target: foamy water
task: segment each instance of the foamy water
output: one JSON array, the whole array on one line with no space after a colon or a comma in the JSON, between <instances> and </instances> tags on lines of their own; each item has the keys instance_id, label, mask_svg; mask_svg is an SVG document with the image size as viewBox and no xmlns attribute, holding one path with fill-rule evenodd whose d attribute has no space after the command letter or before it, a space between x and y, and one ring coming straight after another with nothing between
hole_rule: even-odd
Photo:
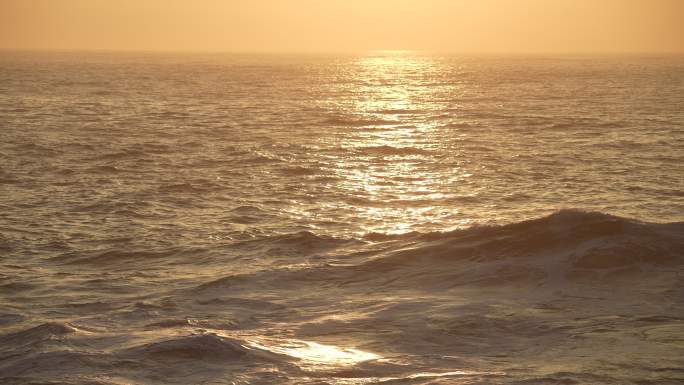
<instances>
[{"instance_id":1,"label":"foamy water","mask_svg":"<svg viewBox=\"0 0 684 385\"><path fill-rule=\"evenodd\" d=\"M684 59L673 57L466 58L397 53L339 56L2 53L0 60L0 383L132 384L576 384L678 384L684 381L684 115Z\"/></svg>"}]
</instances>

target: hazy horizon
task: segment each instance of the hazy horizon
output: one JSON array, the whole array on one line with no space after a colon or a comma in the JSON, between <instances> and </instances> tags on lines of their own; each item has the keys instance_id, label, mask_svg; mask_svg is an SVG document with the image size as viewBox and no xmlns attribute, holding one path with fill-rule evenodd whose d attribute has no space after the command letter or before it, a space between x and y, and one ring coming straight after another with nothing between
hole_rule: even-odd
<instances>
[{"instance_id":1,"label":"hazy horizon","mask_svg":"<svg viewBox=\"0 0 684 385\"><path fill-rule=\"evenodd\" d=\"M573 52L512 52L442 51L420 50L383 50L379 49L336 51L308 51L296 50L288 51L266 50L261 51L255 50L250 51L244 50L226 51L156 49L107 49L85 48L68 49L50 48L0 48L0 52L13 53L42 54L57 53L110 54L139 54L162 55L241 55L288 56L347 56L376 54L424 56L465 57L479 57L483 58L492 57L528 57L532 58L561 57L576 57L580 58L601 57L677 57L684 56L684 51L644 51L602 52L581 51Z\"/></svg>"},{"instance_id":2,"label":"hazy horizon","mask_svg":"<svg viewBox=\"0 0 684 385\"><path fill-rule=\"evenodd\" d=\"M631 1L607 0L562 0L551 2L536 0L470 0L452 1L440 0L414 1L410 0L332 1L293 0L285 3L269 0L255 2L202 0L194 2L152 0L143 2L121 1L115 3L99 0L66 0L25 2L14 0L0 1L0 50L45 51L169 52L224 53L344 53L391 50L462 54L684 54L684 25L677 20L684 12L684 3L675 0Z\"/></svg>"}]
</instances>

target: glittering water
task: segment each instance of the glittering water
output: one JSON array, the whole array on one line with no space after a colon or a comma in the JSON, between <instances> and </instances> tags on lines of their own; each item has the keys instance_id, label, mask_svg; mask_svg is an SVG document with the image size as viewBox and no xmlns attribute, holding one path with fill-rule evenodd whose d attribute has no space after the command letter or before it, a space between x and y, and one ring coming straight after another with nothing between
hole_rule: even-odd
<instances>
[{"instance_id":1,"label":"glittering water","mask_svg":"<svg viewBox=\"0 0 684 385\"><path fill-rule=\"evenodd\" d=\"M146 384L179 383L403 384L590 383L681 383L684 379L684 286L681 279L684 248L684 58L672 57L506 57L446 57L400 52L344 56L4 53L0 57L0 377L2 383Z\"/></svg>"}]
</instances>

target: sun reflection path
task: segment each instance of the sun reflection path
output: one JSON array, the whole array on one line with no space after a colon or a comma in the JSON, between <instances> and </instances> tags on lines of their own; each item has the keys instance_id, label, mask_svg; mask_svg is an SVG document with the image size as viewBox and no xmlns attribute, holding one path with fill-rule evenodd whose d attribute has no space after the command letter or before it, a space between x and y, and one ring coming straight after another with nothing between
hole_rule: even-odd
<instances>
[{"instance_id":1,"label":"sun reflection path","mask_svg":"<svg viewBox=\"0 0 684 385\"><path fill-rule=\"evenodd\" d=\"M337 208L351 212L353 217L365 222L365 230L371 232L402 233L414 230L415 224L450 222L459 213L455 207L442 207L436 202L448 200L452 186L471 175L467 170L445 165L437 154L444 153L442 146L448 146L441 139L439 117L443 115L445 95L452 91L453 84L445 84L440 79L440 64L435 58L398 52L359 58L354 74L359 78L352 92L353 98L341 106L341 113L365 124L346 128L340 144L344 151L337 159L336 175L341 181L338 186L346 196L354 198L350 203L341 202Z\"/></svg>"}]
</instances>

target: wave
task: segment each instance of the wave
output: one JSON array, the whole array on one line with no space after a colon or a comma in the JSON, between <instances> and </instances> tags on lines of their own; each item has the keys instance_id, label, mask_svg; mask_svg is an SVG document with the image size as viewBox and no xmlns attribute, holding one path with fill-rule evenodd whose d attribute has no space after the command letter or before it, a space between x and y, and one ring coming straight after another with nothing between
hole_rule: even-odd
<instances>
[{"instance_id":1,"label":"wave","mask_svg":"<svg viewBox=\"0 0 684 385\"><path fill-rule=\"evenodd\" d=\"M195 335L171 339L135 347L125 351L125 355L142 356L149 358L174 358L218 360L229 360L241 358L249 354L249 349L245 348L239 341L227 338L223 338L213 334L206 334L204 335Z\"/></svg>"},{"instance_id":2,"label":"wave","mask_svg":"<svg viewBox=\"0 0 684 385\"><path fill-rule=\"evenodd\" d=\"M328 238L305 232L243 242L253 246L276 245L281 255L289 244L293 253L305 254L330 252L335 255L333 259L322 258L319 263L224 276L196 286L193 292L216 296L216 291L245 289L266 290L300 288L316 284L334 286L362 285L366 287L388 287L412 289L448 288L457 286L546 285L571 284L577 280L599 283L649 272L651 283L659 270L664 271L684 264L684 222L661 224L642 222L605 214L572 210L563 210L545 217L501 226L478 226L467 229L444 232L419 233L415 232L395 235L372 233L359 240Z\"/></svg>"},{"instance_id":3,"label":"wave","mask_svg":"<svg viewBox=\"0 0 684 385\"><path fill-rule=\"evenodd\" d=\"M204 333L178 337L158 342L150 343L128 349L120 353L123 357L142 358L157 360L201 360L211 362L237 361L264 362L282 361L284 359L278 355L259 349L247 346L246 342L233 338L224 337L213 333Z\"/></svg>"},{"instance_id":4,"label":"wave","mask_svg":"<svg viewBox=\"0 0 684 385\"><path fill-rule=\"evenodd\" d=\"M73 375L66 379L63 373L78 373L83 372L85 368L96 368L104 370L112 365L107 361L111 358L106 354L67 350L57 350L34 353L26 353L13 355L0 359L0 382L6 385L17 384L57 384L68 385L73 384L112 385L121 384L117 382L111 382L104 380L86 380ZM44 375L51 379L49 382L34 376Z\"/></svg>"},{"instance_id":5,"label":"wave","mask_svg":"<svg viewBox=\"0 0 684 385\"><path fill-rule=\"evenodd\" d=\"M0 184L17 184L21 182L21 179L16 177L8 172L4 171L5 170L0 169Z\"/></svg>"},{"instance_id":6,"label":"wave","mask_svg":"<svg viewBox=\"0 0 684 385\"><path fill-rule=\"evenodd\" d=\"M253 164L257 165L275 163L281 163L285 161L283 159L273 154L264 153L260 152L256 152L240 159L240 162L243 162L245 164Z\"/></svg>"},{"instance_id":7,"label":"wave","mask_svg":"<svg viewBox=\"0 0 684 385\"><path fill-rule=\"evenodd\" d=\"M88 168L86 171L90 173L97 174L105 174L122 173L127 172L129 171L118 166L110 164L106 164L104 165L99 165Z\"/></svg>"},{"instance_id":8,"label":"wave","mask_svg":"<svg viewBox=\"0 0 684 385\"><path fill-rule=\"evenodd\" d=\"M293 166L295 167L290 167L282 168L279 170L283 175L290 176L308 176L315 175L321 172L321 170L317 168L309 167Z\"/></svg>"},{"instance_id":9,"label":"wave","mask_svg":"<svg viewBox=\"0 0 684 385\"><path fill-rule=\"evenodd\" d=\"M54 151L54 149L50 147L45 146L35 143L20 143L15 145L12 149L15 150L23 152L33 152L44 153Z\"/></svg>"},{"instance_id":10,"label":"wave","mask_svg":"<svg viewBox=\"0 0 684 385\"><path fill-rule=\"evenodd\" d=\"M175 247L158 250L122 250L118 248L106 250L94 251L85 253L67 252L51 258L52 261L61 263L67 265L89 265L95 267L134 263L138 264L151 263L157 263L169 260L188 260L189 264L191 259L197 260L197 256L205 254L206 250L199 248L185 248Z\"/></svg>"},{"instance_id":11,"label":"wave","mask_svg":"<svg viewBox=\"0 0 684 385\"><path fill-rule=\"evenodd\" d=\"M249 250L255 250L265 252L271 250L286 254L294 253L300 255L305 255L338 248L344 246L359 243L356 240L322 235L317 235L309 231L302 231L294 233L284 234L243 241L233 244L234 249Z\"/></svg>"},{"instance_id":12,"label":"wave","mask_svg":"<svg viewBox=\"0 0 684 385\"><path fill-rule=\"evenodd\" d=\"M114 161L134 159L137 160L146 159L150 156L147 152L141 149L128 149L123 151L113 152L109 152L97 155L88 160L105 161Z\"/></svg>"},{"instance_id":13,"label":"wave","mask_svg":"<svg viewBox=\"0 0 684 385\"><path fill-rule=\"evenodd\" d=\"M451 239L469 239L492 240L500 238L505 235L505 239L510 242L521 241L536 243L546 241L566 242L573 240L577 241L611 235L632 235L638 237L657 234L676 236L684 226L684 222L662 223L650 223L597 212L590 212L574 209L563 209L547 216L515 223L500 225L476 225L470 228L447 231L438 231L426 233L415 232L395 234L367 233L364 238L387 240L416 240L429 241Z\"/></svg>"},{"instance_id":14,"label":"wave","mask_svg":"<svg viewBox=\"0 0 684 385\"><path fill-rule=\"evenodd\" d=\"M250 224L257 223L273 218L272 214L258 207L246 205L244 205L235 208L229 211L232 223L241 224Z\"/></svg>"},{"instance_id":15,"label":"wave","mask_svg":"<svg viewBox=\"0 0 684 385\"><path fill-rule=\"evenodd\" d=\"M79 330L77 328L67 323L49 322L20 331L2 336L0 338L0 344L7 346L15 346L34 343L47 340L59 338L69 334L75 333Z\"/></svg>"},{"instance_id":16,"label":"wave","mask_svg":"<svg viewBox=\"0 0 684 385\"><path fill-rule=\"evenodd\" d=\"M502 226L483 226L449 232L411 233L396 236L372 234L366 238L383 242L391 241L411 245L379 258L368 261L356 268L362 271L374 271L417 264L442 266L449 262L458 262L464 267L471 263L496 263L496 272L503 276L522 275L538 277L554 269L565 269L560 273L570 273L577 270L607 270L638 266L671 266L684 264L684 222L661 224L640 222L606 214L573 210L563 210L546 217Z\"/></svg>"},{"instance_id":17,"label":"wave","mask_svg":"<svg viewBox=\"0 0 684 385\"><path fill-rule=\"evenodd\" d=\"M214 190L217 188L217 185L207 180L195 180L191 183L184 182L178 183L172 183L163 185L158 187L157 191L161 193L171 193L169 194L177 193L200 194L204 194Z\"/></svg>"},{"instance_id":18,"label":"wave","mask_svg":"<svg viewBox=\"0 0 684 385\"><path fill-rule=\"evenodd\" d=\"M241 205L230 210L231 213L243 215L262 215L266 214L266 211L256 206L248 205Z\"/></svg>"}]
</instances>

